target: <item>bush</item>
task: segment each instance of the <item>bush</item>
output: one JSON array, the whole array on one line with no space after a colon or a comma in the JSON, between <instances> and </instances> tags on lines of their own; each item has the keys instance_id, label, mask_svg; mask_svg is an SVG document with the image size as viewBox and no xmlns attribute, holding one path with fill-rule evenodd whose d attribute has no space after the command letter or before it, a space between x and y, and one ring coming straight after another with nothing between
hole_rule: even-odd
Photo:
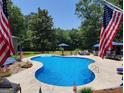
<instances>
[{"instance_id":1,"label":"bush","mask_svg":"<svg viewBox=\"0 0 124 93\"><path fill-rule=\"evenodd\" d=\"M80 91L79 89L79 93L93 93L93 89L89 87L90 88L82 88Z\"/></svg>"}]
</instances>

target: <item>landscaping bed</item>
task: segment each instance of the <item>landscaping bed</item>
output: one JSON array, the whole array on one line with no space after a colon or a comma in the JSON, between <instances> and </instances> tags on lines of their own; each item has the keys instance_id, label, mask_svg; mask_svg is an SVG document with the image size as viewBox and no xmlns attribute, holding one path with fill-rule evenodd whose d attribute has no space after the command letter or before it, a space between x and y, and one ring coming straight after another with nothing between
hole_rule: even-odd
<instances>
[{"instance_id":1,"label":"landscaping bed","mask_svg":"<svg viewBox=\"0 0 124 93\"><path fill-rule=\"evenodd\" d=\"M7 66L9 67L5 68L0 68L0 76L3 77L7 77L13 74L15 74L19 72L29 68L32 67L32 63L28 62L16 62L14 63Z\"/></svg>"}]
</instances>

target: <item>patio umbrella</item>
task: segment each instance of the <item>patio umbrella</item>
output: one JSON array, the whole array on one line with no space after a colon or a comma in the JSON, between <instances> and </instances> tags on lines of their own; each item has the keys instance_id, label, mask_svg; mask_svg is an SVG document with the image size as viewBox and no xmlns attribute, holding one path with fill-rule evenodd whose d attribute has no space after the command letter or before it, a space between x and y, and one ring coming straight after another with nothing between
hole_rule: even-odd
<instances>
[{"instance_id":1,"label":"patio umbrella","mask_svg":"<svg viewBox=\"0 0 124 93\"><path fill-rule=\"evenodd\" d=\"M115 46L123 46L123 43L113 42L112 41L112 45ZM95 44L95 45L92 46L94 47L99 47L99 44Z\"/></svg>"},{"instance_id":2,"label":"patio umbrella","mask_svg":"<svg viewBox=\"0 0 124 93\"><path fill-rule=\"evenodd\" d=\"M62 43L57 46L61 47L62 55L64 55L64 48L70 46L64 43Z\"/></svg>"},{"instance_id":3,"label":"patio umbrella","mask_svg":"<svg viewBox=\"0 0 124 93\"><path fill-rule=\"evenodd\" d=\"M64 44L66 43L62 43L57 46L62 47L68 47L70 45Z\"/></svg>"}]
</instances>

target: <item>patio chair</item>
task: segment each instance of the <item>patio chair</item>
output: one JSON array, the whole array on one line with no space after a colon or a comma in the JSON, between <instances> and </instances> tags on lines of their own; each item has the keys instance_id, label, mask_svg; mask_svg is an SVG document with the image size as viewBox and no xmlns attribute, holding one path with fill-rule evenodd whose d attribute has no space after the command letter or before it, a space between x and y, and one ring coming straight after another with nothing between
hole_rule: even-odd
<instances>
[{"instance_id":1,"label":"patio chair","mask_svg":"<svg viewBox=\"0 0 124 93\"><path fill-rule=\"evenodd\" d=\"M123 68L117 68L116 70L118 74L123 74Z\"/></svg>"},{"instance_id":2,"label":"patio chair","mask_svg":"<svg viewBox=\"0 0 124 93\"><path fill-rule=\"evenodd\" d=\"M117 71L123 71L123 68L117 68Z\"/></svg>"},{"instance_id":3,"label":"patio chair","mask_svg":"<svg viewBox=\"0 0 124 93\"><path fill-rule=\"evenodd\" d=\"M4 78L0 84L0 93L17 93L19 90L20 92L21 93L21 89L20 84L13 83L8 80L5 78Z\"/></svg>"}]
</instances>

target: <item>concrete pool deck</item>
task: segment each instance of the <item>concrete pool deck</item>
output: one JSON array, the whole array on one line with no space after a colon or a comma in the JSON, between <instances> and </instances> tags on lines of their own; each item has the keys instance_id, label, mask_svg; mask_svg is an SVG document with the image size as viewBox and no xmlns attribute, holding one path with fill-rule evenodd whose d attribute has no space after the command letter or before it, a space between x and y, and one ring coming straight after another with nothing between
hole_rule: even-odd
<instances>
[{"instance_id":1,"label":"concrete pool deck","mask_svg":"<svg viewBox=\"0 0 124 93\"><path fill-rule=\"evenodd\" d=\"M89 67L95 74L95 79L91 82L88 84L77 87L77 89L79 89L85 87L91 87L96 90L110 88L120 87L119 86L122 82L122 75L117 74L116 69L117 68L122 67L122 65L123 61L119 61L107 59L102 60L100 57L95 56L91 55L85 56L81 56L77 55L79 56L72 56L75 57L83 57L92 59L96 61L96 62L93 63L89 65ZM22 88L22 93L39 93L39 89L41 85L42 91L44 93L73 93L73 87L64 87L54 86L43 83L39 81L35 78L35 71L42 66L42 64L38 62L32 62L33 64L34 65L30 68L13 75L9 77L8 76L8 80L10 80L12 82L16 83L20 83L20 84ZM30 59L31 58L25 58L24 61L26 61Z\"/></svg>"}]
</instances>

